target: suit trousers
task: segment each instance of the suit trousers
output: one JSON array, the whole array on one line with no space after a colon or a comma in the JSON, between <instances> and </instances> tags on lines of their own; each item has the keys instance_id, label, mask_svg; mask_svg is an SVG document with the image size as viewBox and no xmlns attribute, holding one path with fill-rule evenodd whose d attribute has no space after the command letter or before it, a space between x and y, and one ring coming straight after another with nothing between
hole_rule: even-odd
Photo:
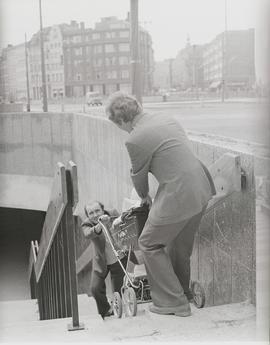
<instances>
[{"instance_id":1,"label":"suit trousers","mask_svg":"<svg viewBox=\"0 0 270 345\"><path fill-rule=\"evenodd\" d=\"M189 293L190 274L190 258L193 247L195 234L199 227L201 219L206 207L204 207L202 211L189 219L174 224L160 225L153 225L147 220L138 242L143 255L144 260L149 282L153 304L159 307L176 307L188 303L187 299L185 295Z\"/></svg>"},{"instance_id":2,"label":"suit trousers","mask_svg":"<svg viewBox=\"0 0 270 345\"><path fill-rule=\"evenodd\" d=\"M118 261L113 264L107 266L105 273L101 273L94 270L91 275L90 290L92 295L95 299L97 306L98 312L102 317L110 310L110 305L107 298L106 291L106 285L105 280L109 272L111 273L112 288L114 292L117 292L121 294L121 288L123 284L124 273ZM127 258L128 257L124 257L121 262L126 269Z\"/></svg>"}]
</instances>

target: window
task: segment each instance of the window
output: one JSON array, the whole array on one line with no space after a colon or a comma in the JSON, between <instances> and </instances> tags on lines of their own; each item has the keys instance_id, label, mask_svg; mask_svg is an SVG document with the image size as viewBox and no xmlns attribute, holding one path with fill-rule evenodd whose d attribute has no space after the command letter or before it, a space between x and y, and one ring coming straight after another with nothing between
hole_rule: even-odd
<instances>
[{"instance_id":1,"label":"window","mask_svg":"<svg viewBox=\"0 0 270 345\"><path fill-rule=\"evenodd\" d=\"M94 53L102 53L102 46L100 45L95 45L94 48Z\"/></svg>"},{"instance_id":2,"label":"window","mask_svg":"<svg viewBox=\"0 0 270 345\"><path fill-rule=\"evenodd\" d=\"M95 79L101 79L102 77L102 73L100 72L96 72L95 77Z\"/></svg>"},{"instance_id":3,"label":"window","mask_svg":"<svg viewBox=\"0 0 270 345\"><path fill-rule=\"evenodd\" d=\"M93 33L92 35L92 39L95 40L100 39L100 33Z\"/></svg>"},{"instance_id":4,"label":"window","mask_svg":"<svg viewBox=\"0 0 270 345\"><path fill-rule=\"evenodd\" d=\"M116 79L117 77L117 71L113 70L115 71L108 71L107 74L107 78L110 79Z\"/></svg>"},{"instance_id":5,"label":"window","mask_svg":"<svg viewBox=\"0 0 270 345\"><path fill-rule=\"evenodd\" d=\"M98 58L94 59L93 63L94 61L94 66L99 67L97 66L102 66L102 59L101 58Z\"/></svg>"},{"instance_id":6,"label":"window","mask_svg":"<svg viewBox=\"0 0 270 345\"><path fill-rule=\"evenodd\" d=\"M129 51L130 50L129 45L129 43L120 43L119 46L119 51Z\"/></svg>"},{"instance_id":7,"label":"window","mask_svg":"<svg viewBox=\"0 0 270 345\"><path fill-rule=\"evenodd\" d=\"M119 34L120 37L124 38L125 36L125 38L128 37L129 37L129 31L120 31Z\"/></svg>"},{"instance_id":8,"label":"window","mask_svg":"<svg viewBox=\"0 0 270 345\"><path fill-rule=\"evenodd\" d=\"M82 55L82 47L78 47L80 48L74 48L74 52L76 56Z\"/></svg>"},{"instance_id":9,"label":"window","mask_svg":"<svg viewBox=\"0 0 270 345\"><path fill-rule=\"evenodd\" d=\"M82 41L81 38L81 36L73 36L73 42L77 42L78 43Z\"/></svg>"},{"instance_id":10,"label":"window","mask_svg":"<svg viewBox=\"0 0 270 345\"><path fill-rule=\"evenodd\" d=\"M74 60L74 66L77 67L83 64L83 61L81 60Z\"/></svg>"},{"instance_id":11,"label":"window","mask_svg":"<svg viewBox=\"0 0 270 345\"><path fill-rule=\"evenodd\" d=\"M105 35L106 38L115 38L116 37L116 33L113 31L109 32L106 32Z\"/></svg>"},{"instance_id":12,"label":"window","mask_svg":"<svg viewBox=\"0 0 270 345\"><path fill-rule=\"evenodd\" d=\"M115 48L113 44L105 44L105 52L109 53L110 52L114 52L115 50Z\"/></svg>"},{"instance_id":13,"label":"window","mask_svg":"<svg viewBox=\"0 0 270 345\"><path fill-rule=\"evenodd\" d=\"M116 61L116 57L106 57L105 62L106 66L116 65L117 59Z\"/></svg>"},{"instance_id":14,"label":"window","mask_svg":"<svg viewBox=\"0 0 270 345\"><path fill-rule=\"evenodd\" d=\"M129 57L127 56L120 56L119 59L119 63L120 65L124 65L129 64Z\"/></svg>"},{"instance_id":15,"label":"window","mask_svg":"<svg viewBox=\"0 0 270 345\"><path fill-rule=\"evenodd\" d=\"M121 73L121 79L124 79L129 78L129 71L127 70L122 70Z\"/></svg>"},{"instance_id":16,"label":"window","mask_svg":"<svg viewBox=\"0 0 270 345\"><path fill-rule=\"evenodd\" d=\"M87 46L86 49L86 54L89 55L91 54L91 46Z\"/></svg>"}]
</instances>

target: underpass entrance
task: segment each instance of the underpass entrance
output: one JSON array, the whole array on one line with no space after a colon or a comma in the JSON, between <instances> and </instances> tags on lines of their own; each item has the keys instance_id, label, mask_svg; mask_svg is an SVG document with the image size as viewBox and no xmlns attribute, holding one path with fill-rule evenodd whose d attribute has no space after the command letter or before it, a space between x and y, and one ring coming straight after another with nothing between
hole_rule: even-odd
<instances>
[{"instance_id":1,"label":"underpass entrance","mask_svg":"<svg viewBox=\"0 0 270 345\"><path fill-rule=\"evenodd\" d=\"M47 212L33 210L9 208L0 207L0 278L0 301L26 299L30 299L30 288L28 278L28 265L30 246L31 240L40 240L41 233L46 213Z\"/></svg>"}]
</instances>

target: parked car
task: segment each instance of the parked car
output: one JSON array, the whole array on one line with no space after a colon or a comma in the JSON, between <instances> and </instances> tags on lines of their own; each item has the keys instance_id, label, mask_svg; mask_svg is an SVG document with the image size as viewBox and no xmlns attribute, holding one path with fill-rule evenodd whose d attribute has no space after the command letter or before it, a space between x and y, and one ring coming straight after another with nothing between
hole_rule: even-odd
<instances>
[{"instance_id":1,"label":"parked car","mask_svg":"<svg viewBox=\"0 0 270 345\"><path fill-rule=\"evenodd\" d=\"M101 105L102 105L102 98L99 92L87 92L86 95L86 103L88 106Z\"/></svg>"}]
</instances>

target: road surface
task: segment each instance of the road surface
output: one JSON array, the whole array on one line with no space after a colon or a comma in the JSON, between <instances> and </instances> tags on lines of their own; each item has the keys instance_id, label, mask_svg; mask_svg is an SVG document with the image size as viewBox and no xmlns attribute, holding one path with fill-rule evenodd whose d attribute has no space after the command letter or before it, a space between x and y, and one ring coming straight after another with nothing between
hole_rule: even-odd
<instances>
[{"instance_id":1,"label":"road surface","mask_svg":"<svg viewBox=\"0 0 270 345\"><path fill-rule=\"evenodd\" d=\"M164 115L171 115L177 118L186 130L195 131L230 137L251 142L261 143L259 144L269 145L270 131L270 119L269 112L270 108L268 102L227 101L224 103L213 101L211 102L175 102L153 103L145 103L144 108L147 112L160 113L164 113ZM66 104L64 110L70 112L83 112L100 116L105 116L104 106L98 107L87 107L87 105L77 104ZM59 111L63 110L60 104L53 104L49 106L49 111ZM32 105L31 111L41 111L41 104L37 105Z\"/></svg>"}]
</instances>

